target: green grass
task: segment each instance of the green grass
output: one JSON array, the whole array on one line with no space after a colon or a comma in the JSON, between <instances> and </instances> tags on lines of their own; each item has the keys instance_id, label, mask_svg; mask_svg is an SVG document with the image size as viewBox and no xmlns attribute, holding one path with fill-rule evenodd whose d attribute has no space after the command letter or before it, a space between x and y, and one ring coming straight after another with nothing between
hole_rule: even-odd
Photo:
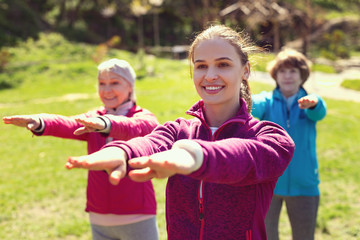
<instances>
[{"instance_id":1,"label":"green grass","mask_svg":"<svg viewBox=\"0 0 360 240\"><path fill-rule=\"evenodd\" d=\"M34 137L27 131L18 127L10 126L0 123L0 160L2 168L0 175L0 239L6 240L19 239L33 240L42 239L90 239L91 235L87 215L84 211L85 203L86 171L80 170L67 171L63 166L68 156L86 154L86 144L82 142L46 137ZM17 88L0 91L0 117L9 115L47 112L68 115L78 114L98 106L100 102L96 94L96 64L89 59L94 47L69 43L65 49L58 44L50 47L28 47L31 54L22 55L23 49L11 49L15 61L8 66L14 76L23 81ZM330 240L337 239L354 240L360 238L360 177L358 173L360 166L359 158L360 126L358 122L360 116L358 103L326 99L328 106L328 116L318 124L318 154L320 165L321 187L321 199L316 234L317 240ZM145 60L146 64L154 69L154 75L145 77L136 82L136 91L139 105L152 111L162 123L168 120L173 120L179 116L186 117L184 112L198 99L189 76L189 70L187 62L153 58L148 55ZM161 240L166 240L164 193L166 180L154 180L154 184L158 203L157 217ZM136 66L136 56L124 51L111 50L107 56L123 58ZM283 211L280 223L281 240L291 239L289 224ZM269 85L251 82L253 93L272 89ZM81 93L82 99L62 98L69 93ZM0 79L6 77L6 73L1 73Z\"/></svg>"},{"instance_id":2,"label":"green grass","mask_svg":"<svg viewBox=\"0 0 360 240\"><path fill-rule=\"evenodd\" d=\"M347 88L352 89L358 91L360 91L360 79L344 79L342 83L341 82L341 86Z\"/></svg>"},{"instance_id":3,"label":"green grass","mask_svg":"<svg viewBox=\"0 0 360 240\"><path fill-rule=\"evenodd\" d=\"M317 72L330 73L336 73L336 71L333 66L326 65L322 64L314 64L312 67L312 71L314 72L319 71Z\"/></svg>"}]
</instances>

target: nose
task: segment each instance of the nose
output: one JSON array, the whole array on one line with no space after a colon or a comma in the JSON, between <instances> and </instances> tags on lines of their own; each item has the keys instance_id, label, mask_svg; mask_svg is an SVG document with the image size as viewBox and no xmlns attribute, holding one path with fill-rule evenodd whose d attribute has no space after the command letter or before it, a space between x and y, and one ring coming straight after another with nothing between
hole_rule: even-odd
<instances>
[{"instance_id":1,"label":"nose","mask_svg":"<svg viewBox=\"0 0 360 240\"><path fill-rule=\"evenodd\" d=\"M109 92L113 90L112 89L110 85L105 85L103 88L104 93L105 92Z\"/></svg>"},{"instance_id":2,"label":"nose","mask_svg":"<svg viewBox=\"0 0 360 240\"><path fill-rule=\"evenodd\" d=\"M291 72L289 71L285 71L285 77L287 78L291 77Z\"/></svg>"},{"instance_id":3,"label":"nose","mask_svg":"<svg viewBox=\"0 0 360 240\"><path fill-rule=\"evenodd\" d=\"M214 80L218 79L218 75L216 71L213 67L209 67L205 75L205 79L208 81L216 81Z\"/></svg>"}]
</instances>

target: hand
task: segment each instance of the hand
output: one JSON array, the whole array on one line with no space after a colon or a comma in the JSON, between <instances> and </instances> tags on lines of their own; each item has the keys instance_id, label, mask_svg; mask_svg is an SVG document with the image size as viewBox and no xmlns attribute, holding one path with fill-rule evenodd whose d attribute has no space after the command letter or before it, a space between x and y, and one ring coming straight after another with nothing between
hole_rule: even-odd
<instances>
[{"instance_id":1,"label":"hand","mask_svg":"<svg viewBox=\"0 0 360 240\"><path fill-rule=\"evenodd\" d=\"M105 170L109 175L109 180L113 185L117 185L122 178L126 175L126 166L127 156L125 152L121 148L115 147L107 147L96 152L92 154L78 157L69 157L67 162L64 166L68 169L78 168L82 168L90 170Z\"/></svg>"},{"instance_id":2,"label":"hand","mask_svg":"<svg viewBox=\"0 0 360 240\"><path fill-rule=\"evenodd\" d=\"M198 169L199 165L191 154L187 151L183 149L172 149L170 150L154 154L150 156L144 157L135 158L128 161L129 166L135 169L131 170L128 175L131 179L135 181L142 182L147 181L153 178L166 178L172 176L176 174L180 174L187 175Z\"/></svg>"},{"instance_id":3,"label":"hand","mask_svg":"<svg viewBox=\"0 0 360 240\"><path fill-rule=\"evenodd\" d=\"M22 127L26 127L29 130L33 130L37 129L40 125L40 120L38 116L34 115L14 115L16 116L11 116L3 117L3 122L6 124L12 124L16 126Z\"/></svg>"},{"instance_id":4,"label":"hand","mask_svg":"<svg viewBox=\"0 0 360 240\"><path fill-rule=\"evenodd\" d=\"M318 100L317 96L313 95L308 95L303 97L298 100L299 108L302 109L312 108L316 106L318 102Z\"/></svg>"},{"instance_id":5,"label":"hand","mask_svg":"<svg viewBox=\"0 0 360 240\"><path fill-rule=\"evenodd\" d=\"M75 119L76 121L84 126L79 128L74 131L74 135L79 135L90 132L94 132L98 130L102 130L105 128L105 124L104 121L97 117L91 117L87 118L83 117L81 118L77 118Z\"/></svg>"}]
</instances>

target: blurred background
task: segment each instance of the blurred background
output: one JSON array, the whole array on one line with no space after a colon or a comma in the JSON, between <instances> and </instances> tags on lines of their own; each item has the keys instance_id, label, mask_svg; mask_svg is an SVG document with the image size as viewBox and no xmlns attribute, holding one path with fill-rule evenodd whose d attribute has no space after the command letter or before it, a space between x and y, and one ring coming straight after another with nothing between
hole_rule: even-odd
<instances>
[{"instance_id":1,"label":"blurred background","mask_svg":"<svg viewBox=\"0 0 360 240\"><path fill-rule=\"evenodd\" d=\"M328 106L328 115L317 125L318 133L317 143L321 183L321 197L316 229L316 240L360 240L360 144L360 0L143 0L0 0L0 117L19 114L44 113L54 113L68 116L82 113L101 105L96 93L97 75L97 64L110 58L126 59L134 68L137 74L136 91L138 104L154 113L161 123L181 117L189 117L184 113L198 98L189 75L189 65L186 60L188 47L195 34L211 23L222 23L241 31L247 32L256 44L268 50L251 59L252 69L251 88L254 93L273 89L275 83L266 72L266 65L282 47L292 47L306 54L313 62L311 77L304 87L311 93L317 93L324 97ZM85 205L86 171L65 171L64 166L67 157L86 154L86 143L46 137L32 137L30 132L17 127L0 124L0 239L9 240L69 239L86 240L91 239L88 217L83 210ZM158 206L157 217L161 240L167 239L165 217L165 180L154 180ZM280 223L281 240L291 240L291 231L284 210Z\"/></svg>"},{"instance_id":2,"label":"blurred background","mask_svg":"<svg viewBox=\"0 0 360 240\"><path fill-rule=\"evenodd\" d=\"M59 33L69 40L94 44L105 44L109 46L134 51L143 49L147 52L168 52L182 55L182 48L172 49L167 47L188 45L193 34L212 22L220 22L232 27L243 29L251 35L258 45L265 46L272 51L277 51L284 46L290 46L298 49L305 53L311 52L332 60L339 58L349 58L351 50L360 51L360 26L359 22L360 0L224 0L220 1L210 0L184 0L180 1L166 0L20 0L0 0L0 47L11 46L30 37L36 39L41 32L55 32Z\"/></svg>"}]
</instances>

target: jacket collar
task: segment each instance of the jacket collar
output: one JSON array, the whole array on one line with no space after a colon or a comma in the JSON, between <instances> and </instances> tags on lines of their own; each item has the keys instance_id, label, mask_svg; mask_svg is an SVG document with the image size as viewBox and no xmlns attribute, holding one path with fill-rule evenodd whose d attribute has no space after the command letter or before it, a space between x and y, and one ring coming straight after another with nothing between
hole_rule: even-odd
<instances>
[{"instance_id":1,"label":"jacket collar","mask_svg":"<svg viewBox=\"0 0 360 240\"><path fill-rule=\"evenodd\" d=\"M279 87L276 87L273 92L273 97L280 100L284 100L284 98L281 92ZM302 97L307 95L308 94L304 88L302 87L300 87L299 91L297 93L297 98L295 99L298 99Z\"/></svg>"},{"instance_id":2,"label":"jacket collar","mask_svg":"<svg viewBox=\"0 0 360 240\"><path fill-rule=\"evenodd\" d=\"M251 118L251 116L247 111L247 105L244 99L242 98L240 98L240 107L236 115L232 118L227 120L224 124L230 122L235 122L233 121L245 123L247 120ZM186 113L187 114L198 118L206 124L205 116L204 103L202 99L201 99L190 108Z\"/></svg>"},{"instance_id":3,"label":"jacket collar","mask_svg":"<svg viewBox=\"0 0 360 240\"><path fill-rule=\"evenodd\" d=\"M140 110L136 104L136 103L130 101L125 104L120 105L117 109L113 110L112 108L111 111L110 111L104 107L101 107L99 110L100 115L110 114L114 115L131 116L135 113L139 111L141 111Z\"/></svg>"}]
</instances>

